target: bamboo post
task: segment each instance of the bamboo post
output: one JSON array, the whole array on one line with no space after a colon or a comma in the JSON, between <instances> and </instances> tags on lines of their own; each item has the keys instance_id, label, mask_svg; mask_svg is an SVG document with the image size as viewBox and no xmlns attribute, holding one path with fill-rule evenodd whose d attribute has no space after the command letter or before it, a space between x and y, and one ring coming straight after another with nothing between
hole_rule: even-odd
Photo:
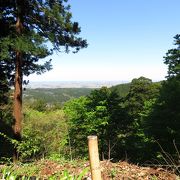
<instances>
[{"instance_id":1,"label":"bamboo post","mask_svg":"<svg viewBox=\"0 0 180 180\"><path fill-rule=\"evenodd\" d=\"M99 160L98 145L97 136L88 136L88 142L89 156L91 171L92 180L101 180L101 175L100 164Z\"/></svg>"}]
</instances>

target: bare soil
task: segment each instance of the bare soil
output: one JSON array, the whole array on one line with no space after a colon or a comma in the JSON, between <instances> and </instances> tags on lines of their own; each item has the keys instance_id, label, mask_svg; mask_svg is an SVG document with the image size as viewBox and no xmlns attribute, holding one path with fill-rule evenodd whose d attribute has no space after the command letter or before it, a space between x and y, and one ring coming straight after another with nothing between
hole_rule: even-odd
<instances>
[{"instance_id":1,"label":"bare soil","mask_svg":"<svg viewBox=\"0 0 180 180\"><path fill-rule=\"evenodd\" d=\"M113 163L109 161L102 161L101 164L102 179L105 180L156 180L177 180L178 176L173 173L166 170L167 169L160 168L142 167L124 162ZM47 178L47 177L60 171L69 170L67 171L71 174L77 175L75 174L80 174L84 168L89 167L89 162L82 164L80 162L79 167L77 164L71 165L73 164L63 164L61 165L56 163L52 161L45 161L40 172L41 177ZM85 175L84 179L85 179L91 180L91 176L90 169L86 175Z\"/></svg>"}]
</instances>

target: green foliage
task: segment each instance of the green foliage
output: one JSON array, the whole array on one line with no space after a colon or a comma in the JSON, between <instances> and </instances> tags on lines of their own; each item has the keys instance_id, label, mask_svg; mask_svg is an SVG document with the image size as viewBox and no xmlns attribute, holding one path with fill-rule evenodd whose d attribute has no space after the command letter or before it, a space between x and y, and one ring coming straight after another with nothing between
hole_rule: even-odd
<instances>
[{"instance_id":1,"label":"green foliage","mask_svg":"<svg viewBox=\"0 0 180 180\"><path fill-rule=\"evenodd\" d=\"M120 97L124 97L128 94L130 87L130 83L123 83L125 84L121 84L114 86L113 86L109 89L114 90L118 93L118 94Z\"/></svg>"},{"instance_id":2,"label":"green foliage","mask_svg":"<svg viewBox=\"0 0 180 180\"><path fill-rule=\"evenodd\" d=\"M35 103L33 102L37 100L44 101L44 103L45 103L53 105L57 103L58 104L62 105L63 104L67 101L74 98L78 98L81 96L89 95L90 93L93 89L91 88L56 88L52 89L48 88L38 88L36 89L25 89L27 90L23 92L24 100L25 103Z\"/></svg>"},{"instance_id":3,"label":"green foliage","mask_svg":"<svg viewBox=\"0 0 180 180\"><path fill-rule=\"evenodd\" d=\"M7 78L4 71L5 71L5 68L3 66L0 66L0 107L5 104L7 104L7 103L9 99L8 95L9 95L8 93L10 88L9 87L7 80ZM1 62L0 64L1 65Z\"/></svg>"},{"instance_id":4,"label":"green foliage","mask_svg":"<svg viewBox=\"0 0 180 180\"><path fill-rule=\"evenodd\" d=\"M90 95L86 97L81 97L77 99L72 100L66 103L64 109L66 114L67 114L69 126L69 133L71 141L71 145L74 151L74 155L76 156L80 155L87 156L87 148L86 144L87 140L87 136L92 135L97 135L99 139L99 145L100 153L102 158L110 158L109 150L110 148L113 155L113 147L115 148L116 144L118 140L118 134L120 131L123 132L126 125L127 124L123 124L121 120L123 119L124 113L121 106L121 100L114 90L112 93L108 88L104 87L100 89L92 91Z\"/></svg>"},{"instance_id":5,"label":"green foliage","mask_svg":"<svg viewBox=\"0 0 180 180\"><path fill-rule=\"evenodd\" d=\"M124 104L126 112L128 113L127 118L129 119L130 123L130 129L128 134L124 139L124 147L122 147L127 154L128 158L132 161L136 161L141 162L148 159L151 155L150 148L151 139L148 138L144 133L144 117L148 116L148 113L151 112L151 108L155 100L158 95L160 87L160 83L154 83L149 79L144 77L140 77L140 78L132 80L129 92L125 98L124 99Z\"/></svg>"},{"instance_id":6,"label":"green foliage","mask_svg":"<svg viewBox=\"0 0 180 180\"><path fill-rule=\"evenodd\" d=\"M76 52L82 48L87 47L87 42L78 36L81 30L77 22L72 22L72 15L70 12L70 6L66 5L67 0L51 1L43 1L33 0L29 1L0 1L0 8L1 14L0 19L0 23L2 31L0 33L0 65L6 68L6 74L9 81L14 82L14 76L15 66L14 61L16 52L18 51L22 53L23 62L21 66L23 74L27 76L33 73L41 74L46 71L51 69L51 60L47 61L43 64L38 63L39 60L48 56L52 54L54 50L69 52L69 48L75 49L74 52ZM21 32L17 30L18 26L16 26L19 19ZM52 46L46 46L48 41Z\"/></svg>"},{"instance_id":7,"label":"green foliage","mask_svg":"<svg viewBox=\"0 0 180 180\"><path fill-rule=\"evenodd\" d=\"M4 168L2 171L2 179L5 180L3 179L10 180L16 180L17 176L16 172L15 174L14 171L10 170L12 169L8 167L9 168Z\"/></svg>"},{"instance_id":8,"label":"green foliage","mask_svg":"<svg viewBox=\"0 0 180 180\"><path fill-rule=\"evenodd\" d=\"M126 158L132 162L142 162L155 158L163 161L162 150L156 142L157 140L165 152L171 153L173 159L177 159L178 154L172 143L175 139L177 149L179 149L179 133L178 129L179 111L179 88L179 77L170 77L167 81L159 83L154 83L149 79L142 77L137 79L133 79L128 94L124 98L120 97L116 90L109 89L105 87L94 90L87 96L82 96L76 99L72 99L64 104L64 109L52 108L48 108L46 103L42 101L34 101L34 104L28 105L24 110L24 127L22 135L22 141L16 144L19 154L20 159L24 161L46 157L55 160L62 159L62 157L74 159L80 157L87 158L88 154L87 143L87 136L92 135L97 135L99 139L99 150L101 158L117 160Z\"/></svg>"},{"instance_id":9,"label":"green foliage","mask_svg":"<svg viewBox=\"0 0 180 180\"><path fill-rule=\"evenodd\" d=\"M43 165L39 165L34 163L31 163L27 164L19 165L18 168L14 166L4 166L0 171L0 178L2 178L4 180L14 180L19 179L23 180L38 179L44 179L40 173L41 167ZM54 174L47 177L44 178L48 178L50 180L54 180L58 179L65 180L82 180L86 175L90 168L88 167L84 168L83 167L82 171L76 174L74 173L70 173L68 169L54 173Z\"/></svg>"},{"instance_id":10,"label":"green foliage","mask_svg":"<svg viewBox=\"0 0 180 180\"><path fill-rule=\"evenodd\" d=\"M0 133L6 134L7 136L11 137L13 136L12 127L13 122L12 113L12 103L10 97L11 92L9 86L5 72L5 69L7 69L3 66L2 65L0 60ZM8 140L2 136L0 136L0 160L3 156L4 157L8 158L12 156L11 150L12 152L12 147Z\"/></svg>"},{"instance_id":11,"label":"green foliage","mask_svg":"<svg viewBox=\"0 0 180 180\"><path fill-rule=\"evenodd\" d=\"M83 97L81 97L77 99L73 99L65 104L64 110L66 115L68 119L69 129L68 127L69 131L70 146L73 147L73 155L77 155L77 156L82 154L83 156L86 152L87 153L87 146L85 146L85 144L87 141L87 136L89 132L94 127L91 127L87 118L87 113L86 113L88 110L86 106L87 102L87 98L82 96ZM85 155L87 156L87 154Z\"/></svg>"},{"instance_id":12,"label":"green foliage","mask_svg":"<svg viewBox=\"0 0 180 180\"><path fill-rule=\"evenodd\" d=\"M132 118L137 119L138 114L142 109L146 100L152 99L158 95L160 85L159 84L151 83L153 82L149 79L144 77L140 77L140 78L132 80L129 92L125 98L125 105L130 116L132 116Z\"/></svg>"},{"instance_id":13,"label":"green foliage","mask_svg":"<svg viewBox=\"0 0 180 180\"><path fill-rule=\"evenodd\" d=\"M53 154L58 154L62 156L65 152L64 148L67 142L67 129L65 121L63 112L60 110L42 112L35 110L30 109L26 109L24 113L25 113L24 126L22 136L22 140L19 145L18 148L19 154L21 159L24 160L29 160L34 158L38 158L47 157Z\"/></svg>"},{"instance_id":14,"label":"green foliage","mask_svg":"<svg viewBox=\"0 0 180 180\"><path fill-rule=\"evenodd\" d=\"M179 76L180 74L180 34L178 34L174 37L175 45L179 46L177 48L168 50L168 52L167 52L165 57L164 58L164 63L168 65L168 76L167 76L168 78L176 76Z\"/></svg>"},{"instance_id":15,"label":"green foliage","mask_svg":"<svg viewBox=\"0 0 180 180\"><path fill-rule=\"evenodd\" d=\"M146 121L146 133L152 138L160 144L165 151L169 153L173 156L177 156L173 143L174 139L177 144L177 149L179 149L180 147L179 143L180 141L180 135L179 131L180 123L179 125L180 115L180 86L180 82L179 78L175 77L169 79L162 84L162 88L161 89L159 98L158 98L156 103L153 107L152 111ZM154 151L158 154L161 150L156 142L154 144Z\"/></svg>"},{"instance_id":16,"label":"green foliage","mask_svg":"<svg viewBox=\"0 0 180 180\"><path fill-rule=\"evenodd\" d=\"M72 15L70 12L70 7L67 3L67 0L52 1L54 0L47 1L31 0L30 1L24 0L19 0L15 1L0 1L0 25L1 29L0 34L0 70L2 77L0 84L5 90L7 84L15 87L14 90L14 117L13 121L14 127L14 136L16 139L20 139L21 124L22 118L22 84L27 82L23 80L23 75L28 76L34 73L40 74L52 69L51 60L39 61L53 54L54 51L64 52L68 53L71 48L75 52L76 52L83 48L87 47L87 42L78 36L81 31L77 22L72 22ZM0 87L0 98L5 99L4 92L2 92ZM42 105L37 108L42 108Z\"/></svg>"},{"instance_id":17,"label":"green foliage","mask_svg":"<svg viewBox=\"0 0 180 180\"><path fill-rule=\"evenodd\" d=\"M66 180L82 180L89 170L89 167L85 168L81 171L83 172L81 172L77 175L70 174L68 170L64 170L61 174L61 175L56 174L49 177L48 179L53 180L55 180L59 178L59 179Z\"/></svg>"},{"instance_id":18,"label":"green foliage","mask_svg":"<svg viewBox=\"0 0 180 180\"><path fill-rule=\"evenodd\" d=\"M142 162L150 158L152 154L152 145L153 139L145 135L144 130L147 128L145 123L147 118L152 112L154 105L159 94L159 91L161 87L161 83L153 83L151 80L144 77L140 77L140 78L132 80L128 94L124 97L119 96L117 89L109 89L105 87L98 90L94 90L87 96L72 100L66 103L64 109L68 119L69 129L70 142L72 149L73 154L76 158L79 155L87 156L87 147L86 149L87 136L92 135L97 135L99 139L99 150L102 158L109 158L109 160L112 156L114 160L122 159L126 157L132 161L137 162Z\"/></svg>"},{"instance_id":19,"label":"green foliage","mask_svg":"<svg viewBox=\"0 0 180 180\"><path fill-rule=\"evenodd\" d=\"M47 111L48 107L47 109L47 105L45 101L46 100L39 99L35 101L34 101L30 104L30 108L31 108L40 112L44 112Z\"/></svg>"},{"instance_id":20,"label":"green foliage","mask_svg":"<svg viewBox=\"0 0 180 180\"><path fill-rule=\"evenodd\" d=\"M152 149L158 159L163 161L162 156L159 156L159 154L162 154L162 150L171 156L171 159L178 159L179 155L177 150L180 149L180 135L179 131L180 123L179 125L180 115L180 75L179 77L180 69L180 52L179 48L180 44L180 35L177 35L173 38L175 39L175 43L178 47L175 49L169 49L164 58L164 63L168 65L168 73L167 80L162 83L162 85L159 96L156 102L153 106L149 114L145 120L145 132L153 141ZM174 143L175 141L176 148L174 148Z\"/></svg>"},{"instance_id":21,"label":"green foliage","mask_svg":"<svg viewBox=\"0 0 180 180\"><path fill-rule=\"evenodd\" d=\"M38 174L39 168L35 163L31 163L33 164L22 164L24 165L20 164L18 166L19 168L16 167L11 164L12 165L7 166L7 165L2 168L1 167L0 173L1 171L0 175L2 172L2 179L13 180L21 179L22 180L29 180L33 178L39 179L38 176L34 176L34 174Z\"/></svg>"}]
</instances>

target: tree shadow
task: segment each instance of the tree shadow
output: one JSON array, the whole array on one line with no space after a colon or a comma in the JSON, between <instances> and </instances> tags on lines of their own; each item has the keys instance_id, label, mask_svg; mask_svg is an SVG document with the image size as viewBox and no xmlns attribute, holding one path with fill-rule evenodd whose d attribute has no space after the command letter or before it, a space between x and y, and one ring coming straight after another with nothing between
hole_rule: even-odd
<instances>
[{"instance_id":1,"label":"tree shadow","mask_svg":"<svg viewBox=\"0 0 180 180\"><path fill-rule=\"evenodd\" d=\"M0 160L4 159L8 159L6 158L11 159L13 156L13 146L12 142L7 138L13 138L13 131L12 126L8 124L1 119L0 120L0 133L3 133L0 136Z\"/></svg>"},{"instance_id":2,"label":"tree shadow","mask_svg":"<svg viewBox=\"0 0 180 180\"><path fill-rule=\"evenodd\" d=\"M0 68L0 160L2 160L4 158L12 158L13 148L12 142L9 140L13 138L13 131L12 126L13 122L12 111L12 103L10 97L10 93L11 93L6 77L4 73L4 68L3 70L1 65Z\"/></svg>"}]
</instances>

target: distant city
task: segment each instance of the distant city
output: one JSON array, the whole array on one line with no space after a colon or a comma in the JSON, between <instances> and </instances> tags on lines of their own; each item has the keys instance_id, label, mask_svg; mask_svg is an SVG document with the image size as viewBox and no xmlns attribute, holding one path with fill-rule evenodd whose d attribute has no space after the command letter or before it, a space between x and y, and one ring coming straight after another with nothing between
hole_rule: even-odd
<instances>
[{"instance_id":1,"label":"distant city","mask_svg":"<svg viewBox=\"0 0 180 180\"><path fill-rule=\"evenodd\" d=\"M129 81L48 81L44 81L40 82L29 82L29 84L24 87L32 89L41 88L100 88L104 86L109 87L119 84L127 83Z\"/></svg>"}]
</instances>

